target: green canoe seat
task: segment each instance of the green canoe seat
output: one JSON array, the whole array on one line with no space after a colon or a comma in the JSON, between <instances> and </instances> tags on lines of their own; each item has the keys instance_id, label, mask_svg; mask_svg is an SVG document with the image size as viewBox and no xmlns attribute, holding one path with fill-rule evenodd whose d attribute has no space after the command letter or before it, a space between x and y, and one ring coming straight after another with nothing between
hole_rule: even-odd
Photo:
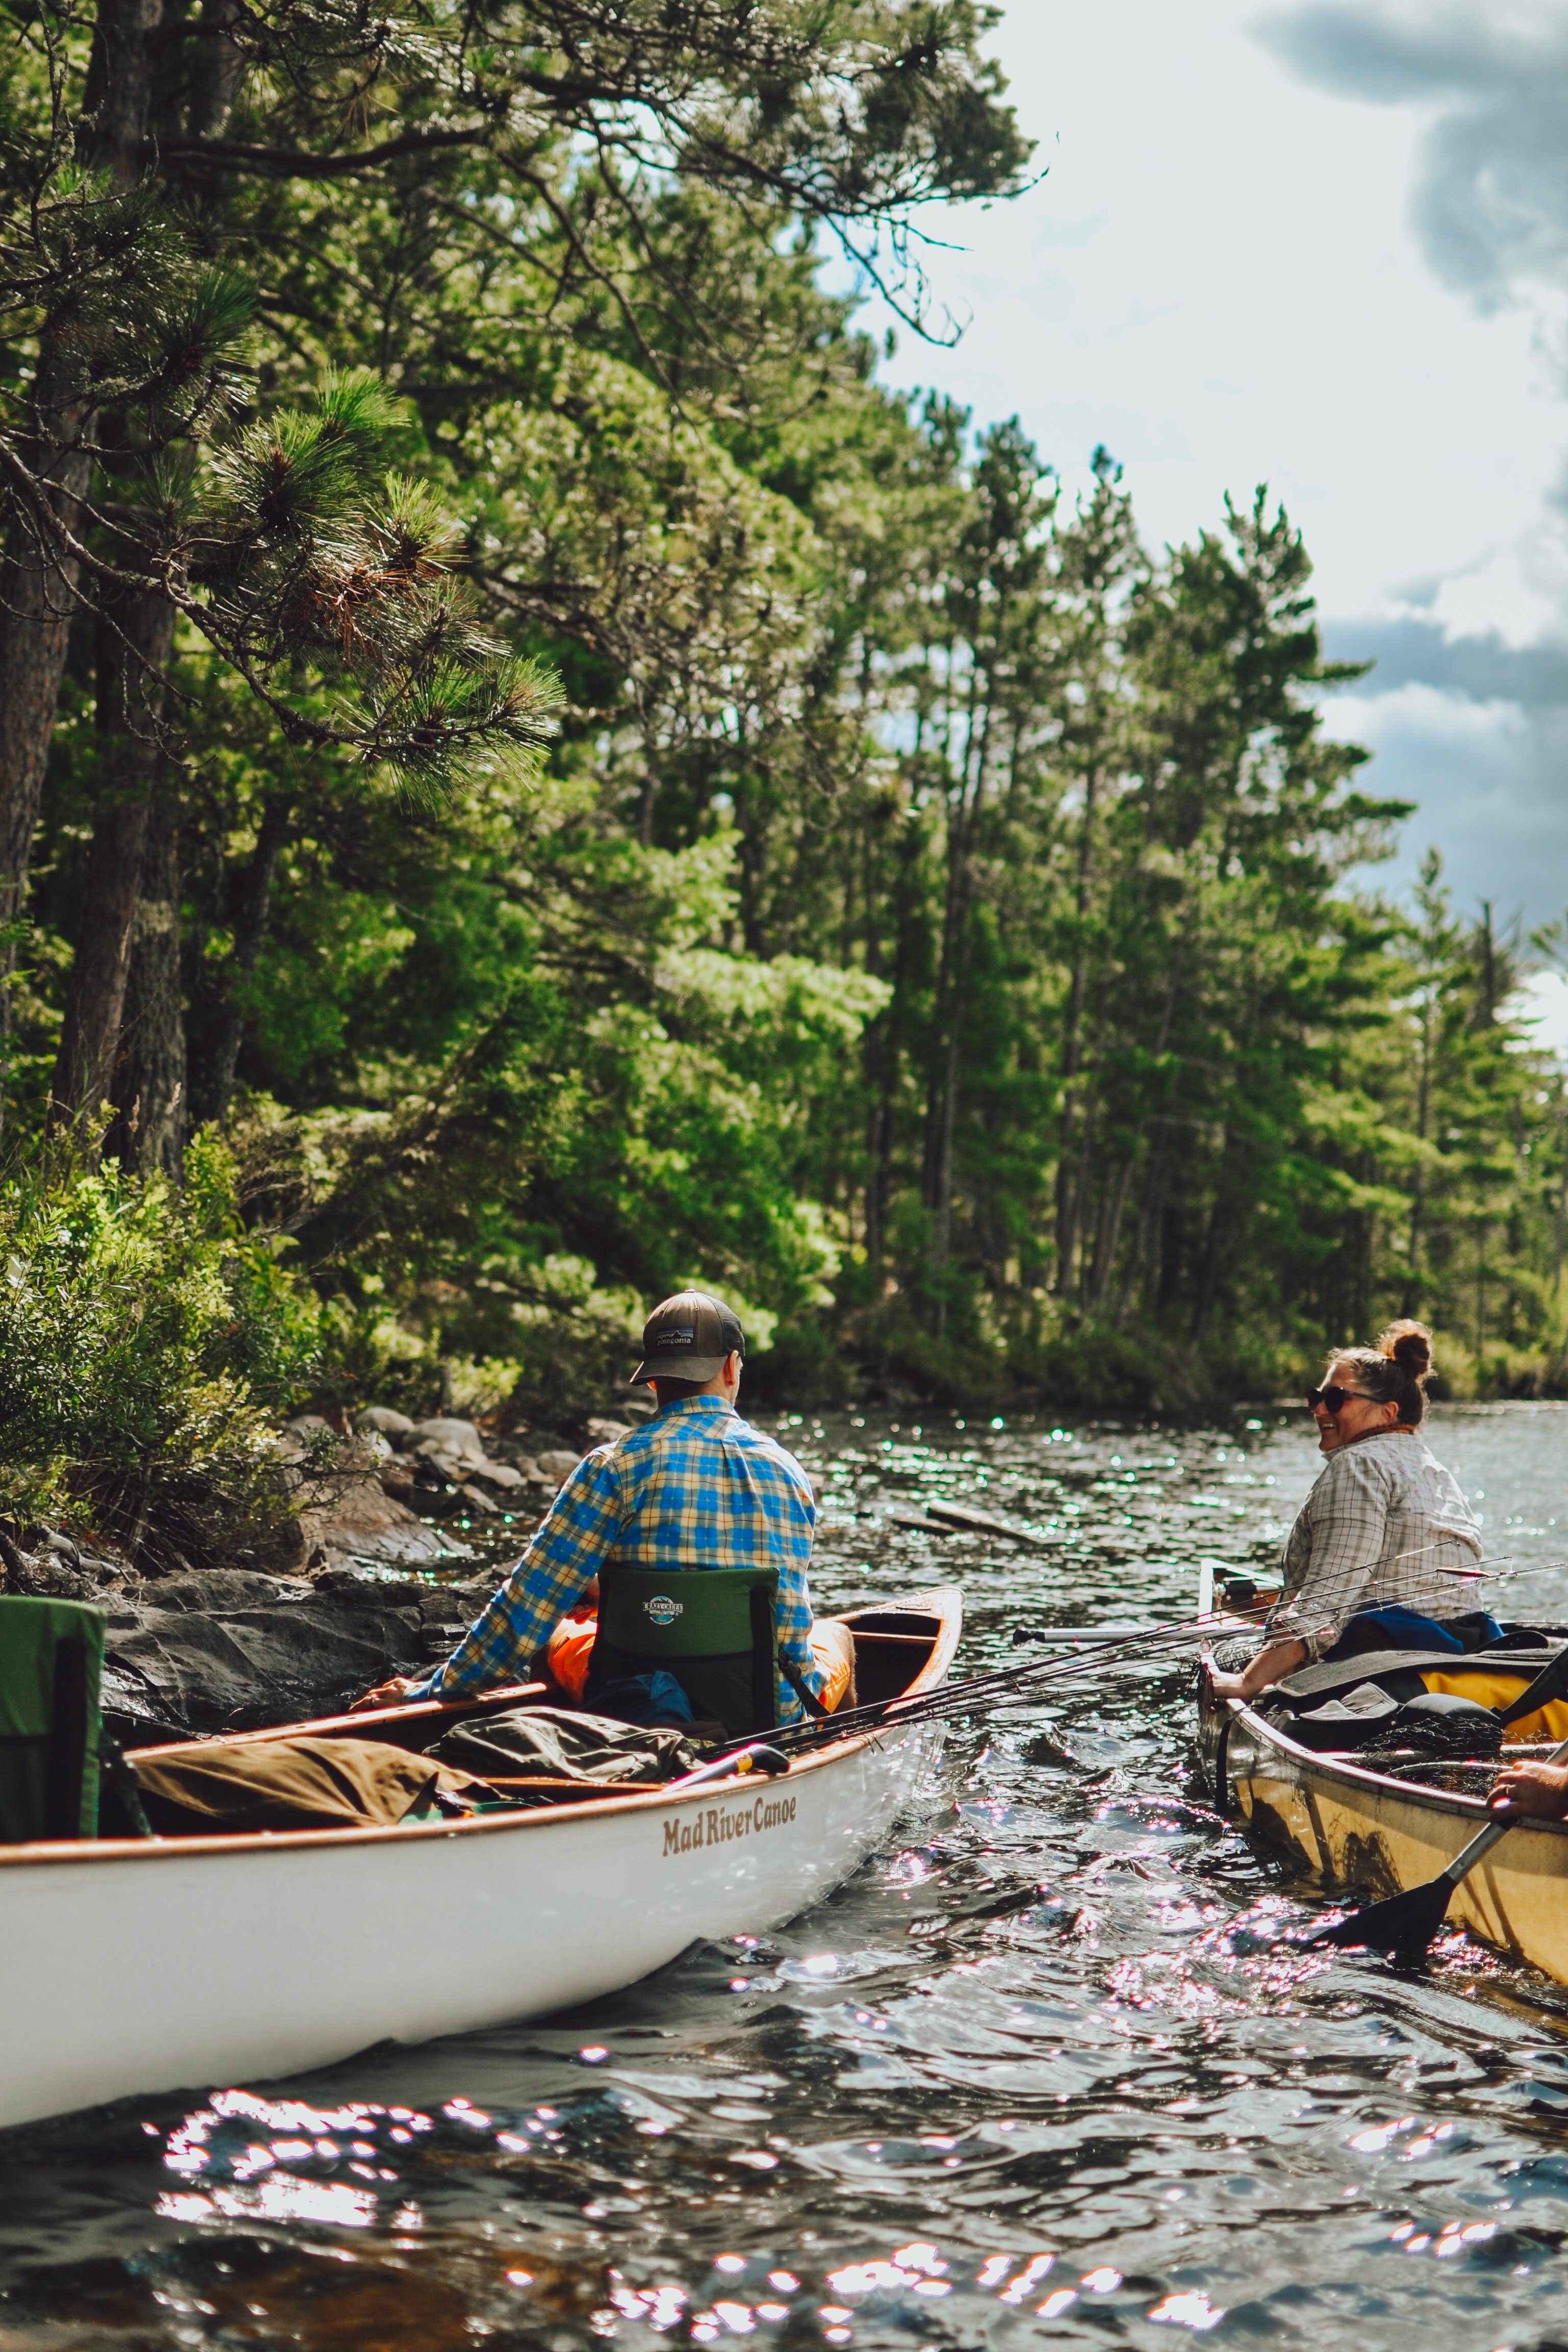
<instances>
[{"instance_id":1,"label":"green canoe seat","mask_svg":"<svg viewBox=\"0 0 1568 2352\"><path fill-rule=\"evenodd\" d=\"M102 1609L79 1602L42 1598L0 1596L0 1844L96 1836L99 1807L100 1702L106 1618Z\"/></svg>"},{"instance_id":2,"label":"green canoe seat","mask_svg":"<svg viewBox=\"0 0 1568 2352\"><path fill-rule=\"evenodd\" d=\"M647 1570L609 1564L601 1573L597 1633L589 1666L584 1702L591 1706L595 1694L615 1680L664 1670L682 1685L699 1720L716 1721L740 1738L775 1727L775 1681L777 1572L773 1570Z\"/></svg>"}]
</instances>

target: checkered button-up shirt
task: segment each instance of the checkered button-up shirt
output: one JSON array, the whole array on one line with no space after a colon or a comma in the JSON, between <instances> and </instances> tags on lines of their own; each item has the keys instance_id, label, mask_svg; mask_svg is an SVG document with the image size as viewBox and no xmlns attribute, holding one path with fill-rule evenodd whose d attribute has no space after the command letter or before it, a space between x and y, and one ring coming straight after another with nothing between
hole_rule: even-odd
<instances>
[{"instance_id":1,"label":"checkered button-up shirt","mask_svg":"<svg viewBox=\"0 0 1568 2352\"><path fill-rule=\"evenodd\" d=\"M825 1678L809 1647L812 1609L806 1576L815 1527L815 1507L808 1476L795 1458L714 1395L697 1395L675 1401L626 1437L597 1449L575 1465L523 1557L447 1660L420 1685L416 1696L445 1697L519 1679L556 1623L570 1612L605 1563L671 1570L770 1567L778 1570L777 1628L781 1649L809 1688L819 1695ZM791 1722L803 1713L796 1696L775 1669L778 1721Z\"/></svg>"},{"instance_id":2,"label":"checkered button-up shirt","mask_svg":"<svg viewBox=\"0 0 1568 2352\"><path fill-rule=\"evenodd\" d=\"M1477 1585L1465 1580L1483 1553L1483 1536L1453 1475L1437 1462L1415 1433L1391 1429L1358 1439L1330 1454L1291 1528L1284 1549L1282 1599L1268 1619L1268 1636L1303 1639L1314 1661L1334 1646L1351 1616L1361 1611L1398 1605L1436 1619L1457 1616L1479 1606Z\"/></svg>"}]
</instances>

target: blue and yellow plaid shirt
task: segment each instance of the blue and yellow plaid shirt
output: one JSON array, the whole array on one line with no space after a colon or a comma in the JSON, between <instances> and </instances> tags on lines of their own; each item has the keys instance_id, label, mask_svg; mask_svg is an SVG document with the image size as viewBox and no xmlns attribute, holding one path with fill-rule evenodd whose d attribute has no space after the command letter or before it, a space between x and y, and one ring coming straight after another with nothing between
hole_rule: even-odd
<instances>
[{"instance_id":1,"label":"blue and yellow plaid shirt","mask_svg":"<svg viewBox=\"0 0 1568 2352\"><path fill-rule=\"evenodd\" d=\"M777 1624L780 1647L809 1689L819 1695L825 1679L808 1644L813 1614L806 1576L815 1528L815 1507L808 1476L794 1457L712 1394L676 1400L626 1436L590 1454L573 1470L521 1561L446 1662L420 1685L415 1696L446 1697L523 1678L531 1657L606 1563L665 1570L774 1567L778 1574ZM781 1674L776 1675L778 1721L794 1721L803 1709Z\"/></svg>"}]
</instances>

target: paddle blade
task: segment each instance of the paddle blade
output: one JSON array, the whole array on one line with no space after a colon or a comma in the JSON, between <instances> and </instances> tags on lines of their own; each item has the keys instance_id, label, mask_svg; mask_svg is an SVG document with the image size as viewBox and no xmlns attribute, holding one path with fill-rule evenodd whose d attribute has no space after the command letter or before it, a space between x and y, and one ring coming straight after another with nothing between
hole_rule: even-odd
<instances>
[{"instance_id":1,"label":"paddle blade","mask_svg":"<svg viewBox=\"0 0 1568 2352\"><path fill-rule=\"evenodd\" d=\"M1409 1958L1424 1952L1442 1925L1454 1890L1449 1879L1444 1876L1347 1915L1344 1918L1304 1939L1308 1948L1364 1948Z\"/></svg>"}]
</instances>

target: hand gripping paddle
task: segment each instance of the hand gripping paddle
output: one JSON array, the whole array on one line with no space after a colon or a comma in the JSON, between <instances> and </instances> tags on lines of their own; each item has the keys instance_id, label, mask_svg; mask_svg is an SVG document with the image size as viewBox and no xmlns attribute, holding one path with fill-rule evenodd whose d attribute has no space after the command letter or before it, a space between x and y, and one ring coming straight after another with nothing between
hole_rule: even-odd
<instances>
[{"instance_id":1,"label":"hand gripping paddle","mask_svg":"<svg viewBox=\"0 0 1568 2352\"><path fill-rule=\"evenodd\" d=\"M1434 1880L1349 1914L1338 1922L1303 1940L1307 1948L1328 1947L1368 1948L1411 1959L1423 1953L1443 1923L1455 1890L1467 1875L1516 1824L1516 1816L1492 1819ZM1544 1761L1555 1765L1568 1760L1568 1740L1564 1740Z\"/></svg>"}]
</instances>

